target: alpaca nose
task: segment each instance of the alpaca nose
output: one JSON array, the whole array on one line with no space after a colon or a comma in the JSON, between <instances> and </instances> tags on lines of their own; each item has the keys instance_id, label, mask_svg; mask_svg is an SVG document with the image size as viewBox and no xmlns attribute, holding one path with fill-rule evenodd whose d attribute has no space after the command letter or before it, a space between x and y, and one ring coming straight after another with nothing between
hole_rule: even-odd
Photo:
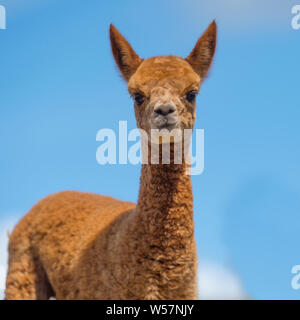
<instances>
[{"instance_id":1,"label":"alpaca nose","mask_svg":"<svg viewBox=\"0 0 300 320\"><path fill-rule=\"evenodd\" d=\"M169 103L170 104L162 104L155 106L154 111L155 115L161 115L166 116L175 112L176 110L176 109L174 105Z\"/></svg>"}]
</instances>

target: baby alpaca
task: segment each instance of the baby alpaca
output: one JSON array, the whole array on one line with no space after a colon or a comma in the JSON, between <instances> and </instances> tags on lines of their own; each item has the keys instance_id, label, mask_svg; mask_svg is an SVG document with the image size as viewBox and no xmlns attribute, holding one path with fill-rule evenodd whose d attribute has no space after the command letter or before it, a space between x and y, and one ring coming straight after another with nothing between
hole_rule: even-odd
<instances>
[{"instance_id":1,"label":"baby alpaca","mask_svg":"<svg viewBox=\"0 0 300 320\"><path fill-rule=\"evenodd\" d=\"M51 195L37 203L23 219L18 223L10 237L9 248L9 267L6 284L6 299L47 299L51 296L61 299L197 299L196 271L197 267L196 250L194 234L192 185L190 176L185 173L189 166L188 161L183 160L181 164L171 160L169 164L161 164L161 153L157 164L146 163L142 164L139 195L137 204L117 200L109 197L94 194L67 191ZM149 136L152 129L181 130L193 128L196 110L195 99L212 61L216 44L216 25L214 21L198 41L189 56L185 59L174 56L153 57L143 60L135 52L127 41L112 24L110 28L110 40L114 58L128 86L129 93L133 97L135 114L138 128L143 129ZM174 154L174 140L171 144L171 155ZM149 141L147 147L149 152L143 158L151 153Z\"/></svg>"}]
</instances>

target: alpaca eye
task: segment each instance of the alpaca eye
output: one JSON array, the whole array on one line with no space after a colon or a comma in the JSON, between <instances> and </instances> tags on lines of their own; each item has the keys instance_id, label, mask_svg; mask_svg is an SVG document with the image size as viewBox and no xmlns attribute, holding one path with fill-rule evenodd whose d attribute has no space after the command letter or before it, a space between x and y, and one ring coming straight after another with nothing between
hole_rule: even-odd
<instances>
[{"instance_id":1,"label":"alpaca eye","mask_svg":"<svg viewBox=\"0 0 300 320\"><path fill-rule=\"evenodd\" d=\"M197 91L193 90L194 91L190 91L186 94L186 98L188 102L192 103L194 102L197 95Z\"/></svg>"},{"instance_id":2,"label":"alpaca eye","mask_svg":"<svg viewBox=\"0 0 300 320\"><path fill-rule=\"evenodd\" d=\"M134 96L133 95L135 101L138 106L141 106L144 102L145 99L143 95L139 93L135 93Z\"/></svg>"}]
</instances>

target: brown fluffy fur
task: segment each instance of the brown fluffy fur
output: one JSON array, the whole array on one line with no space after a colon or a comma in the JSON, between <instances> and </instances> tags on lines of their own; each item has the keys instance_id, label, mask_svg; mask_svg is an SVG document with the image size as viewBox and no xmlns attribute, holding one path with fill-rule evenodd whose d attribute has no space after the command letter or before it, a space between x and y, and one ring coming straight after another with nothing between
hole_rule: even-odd
<instances>
[{"instance_id":1,"label":"brown fluffy fur","mask_svg":"<svg viewBox=\"0 0 300 320\"><path fill-rule=\"evenodd\" d=\"M197 298L196 281L196 249L194 237L193 206L192 188L190 176L186 174L187 163L175 164L143 164L141 173L139 197L137 205L94 194L74 192L63 192L51 195L37 203L15 228L10 238L9 249L9 267L6 285L6 299L47 299L53 295L58 299L193 299ZM174 56L150 58L144 61L139 57L115 27L111 26L110 31L112 51L117 64L123 76L128 82L129 93L141 92L147 101L141 106L134 105L138 127L149 132L154 103L166 103L171 99L176 105L178 117L181 129L193 127L195 118L195 105L187 102L184 97L188 90L199 90L201 81L206 74L214 54L216 37L216 26L214 21L197 43L195 48L186 60Z\"/></svg>"}]
</instances>

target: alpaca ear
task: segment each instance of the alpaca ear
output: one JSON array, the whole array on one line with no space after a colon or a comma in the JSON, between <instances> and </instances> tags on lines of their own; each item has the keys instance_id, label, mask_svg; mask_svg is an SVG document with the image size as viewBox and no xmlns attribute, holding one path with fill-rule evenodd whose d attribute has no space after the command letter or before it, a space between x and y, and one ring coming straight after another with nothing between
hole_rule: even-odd
<instances>
[{"instance_id":1,"label":"alpaca ear","mask_svg":"<svg viewBox=\"0 0 300 320\"><path fill-rule=\"evenodd\" d=\"M211 64L215 52L217 35L217 26L214 20L201 37L200 37L192 51L186 59L193 68L198 75L202 78L206 76L209 68Z\"/></svg>"},{"instance_id":2,"label":"alpaca ear","mask_svg":"<svg viewBox=\"0 0 300 320\"><path fill-rule=\"evenodd\" d=\"M115 60L121 73L127 82L135 72L140 64L143 60L138 56L132 48L129 43L111 23L110 28L110 39L112 51Z\"/></svg>"}]
</instances>

